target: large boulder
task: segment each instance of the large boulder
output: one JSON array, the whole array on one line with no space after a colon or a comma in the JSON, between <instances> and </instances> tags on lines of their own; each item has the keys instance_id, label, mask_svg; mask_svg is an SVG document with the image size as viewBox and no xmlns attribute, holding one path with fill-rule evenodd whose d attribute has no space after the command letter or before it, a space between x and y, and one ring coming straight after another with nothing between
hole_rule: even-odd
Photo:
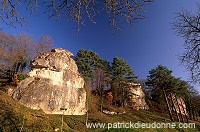
<instances>
[{"instance_id":1,"label":"large boulder","mask_svg":"<svg viewBox=\"0 0 200 132\"><path fill-rule=\"evenodd\" d=\"M13 98L18 101L22 104L33 109L42 109L45 113L50 114L55 114L76 115L82 115L86 113L85 103L86 101L86 92L84 88L84 79L80 75L76 64L73 58L73 54L67 50L59 48L57 48L42 54L37 57L32 61L31 70L27 75L31 76L20 82L20 83L14 91Z\"/></svg>"}]
</instances>

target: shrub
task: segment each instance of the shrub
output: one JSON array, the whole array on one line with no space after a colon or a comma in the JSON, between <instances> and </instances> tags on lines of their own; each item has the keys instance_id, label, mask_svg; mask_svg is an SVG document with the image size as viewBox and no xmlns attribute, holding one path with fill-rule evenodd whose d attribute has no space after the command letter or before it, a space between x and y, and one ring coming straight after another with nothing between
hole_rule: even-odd
<instances>
[{"instance_id":1,"label":"shrub","mask_svg":"<svg viewBox=\"0 0 200 132\"><path fill-rule=\"evenodd\" d=\"M18 80L21 81L27 78L28 77L30 77L26 74L19 74L18 76Z\"/></svg>"}]
</instances>

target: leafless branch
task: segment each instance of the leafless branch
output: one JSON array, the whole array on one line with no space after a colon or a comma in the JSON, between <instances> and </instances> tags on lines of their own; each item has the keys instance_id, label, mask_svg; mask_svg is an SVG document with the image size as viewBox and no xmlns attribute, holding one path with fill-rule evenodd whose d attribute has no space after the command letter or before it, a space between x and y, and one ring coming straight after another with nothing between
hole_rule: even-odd
<instances>
[{"instance_id":1,"label":"leafless branch","mask_svg":"<svg viewBox=\"0 0 200 132\"><path fill-rule=\"evenodd\" d=\"M195 82L200 82L200 7L198 4L198 10L196 14L192 14L192 13L186 10L182 10L176 14L176 17L173 23L173 27L176 33L182 37L184 38L185 42L184 47L185 45L185 50L181 56L180 57L182 64L184 64L190 72L191 74L191 79Z\"/></svg>"},{"instance_id":2,"label":"leafless branch","mask_svg":"<svg viewBox=\"0 0 200 132\"><path fill-rule=\"evenodd\" d=\"M95 24L94 17L99 13L107 13L110 24L115 28L118 29L120 24L126 22L130 24L131 24L145 17L142 15L144 12L144 7L143 5L147 2L152 2L152 0L102 0L98 1L94 0L61 0L57 1L53 0L44 0L40 1L36 0L2 0L0 3L0 17L2 21L9 25L13 25L16 23L22 25L25 21L26 20L21 12L23 6L25 6L25 9L30 12L31 15L34 11L34 13L38 11L40 6L42 10L46 8L46 12L50 18L55 18L57 19L64 16L68 19L75 21L77 25L79 31L80 26L85 24L83 23L88 20L94 24Z\"/></svg>"}]
</instances>

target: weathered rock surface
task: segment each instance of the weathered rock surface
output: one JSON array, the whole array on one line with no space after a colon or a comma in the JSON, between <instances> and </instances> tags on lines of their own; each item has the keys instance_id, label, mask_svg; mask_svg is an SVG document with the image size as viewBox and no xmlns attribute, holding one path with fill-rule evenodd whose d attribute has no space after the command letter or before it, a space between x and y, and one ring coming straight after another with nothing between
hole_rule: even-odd
<instances>
[{"instance_id":1,"label":"weathered rock surface","mask_svg":"<svg viewBox=\"0 0 200 132\"><path fill-rule=\"evenodd\" d=\"M77 66L73 58L73 54L66 50L60 48L56 48L49 52L44 53L40 55L33 60L31 68L33 69L28 73L30 77L25 79L20 83L16 89L13 94L13 98L18 101L22 104L33 109L42 109L45 113L50 114L64 114L62 109L68 109L64 113L66 115L81 115L86 113L85 103L86 101L86 93L84 89L84 82L83 78L79 74Z\"/></svg>"},{"instance_id":2,"label":"weathered rock surface","mask_svg":"<svg viewBox=\"0 0 200 132\"><path fill-rule=\"evenodd\" d=\"M140 84L138 83L130 83L129 86L130 86L129 89L129 98L128 105L134 109L138 110L141 109L149 109L149 108L145 100L145 95Z\"/></svg>"},{"instance_id":3,"label":"weathered rock surface","mask_svg":"<svg viewBox=\"0 0 200 132\"><path fill-rule=\"evenodd\" d=\"M169 103L169 105L173 111L175 111L180 114L184 115L188 115L188 114L185 102L183 98L182 97L178 97L174 94L173 93L169 93L167 97L167 99Z\"/></svg>"}]
</instances>

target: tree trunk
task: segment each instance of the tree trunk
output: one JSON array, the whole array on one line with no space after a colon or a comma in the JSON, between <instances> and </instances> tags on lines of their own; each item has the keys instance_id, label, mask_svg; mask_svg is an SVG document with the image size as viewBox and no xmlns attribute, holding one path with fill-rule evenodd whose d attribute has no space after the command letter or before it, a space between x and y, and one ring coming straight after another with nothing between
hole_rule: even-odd
<instances>
[{"instance_id":1,"label":"tree trunk","mask_svg":"<svg viewBox=\"0 0 200 132\"><path fill-rule=\"evenodd\" d=\"M195 121L196 120L195 117L194 107L192 105L192 110L193 120Z\"/></svg>"},{"instance_id":2,"label":"tree trunk","mask_svg":"<svg viewBox=\"0 0 200 132\"><path fill-rule=\"evenodd\" d=\"M189 95L188 102L188 107L189 115L189 119L192 120L192 112L191 103L191 99Z\"/></svg>"},{"instance_id":3,"label":"tree trunk","mask_svg":"<svg viewBox=\"0 0 200 132\"><path fill-rule=\"evenodd\" d=\"M198 118L196 110L194 110L195 118L196 122L198 119Z\"/></svg>"},{"instance_id":4,"label":"tree trunk","mask_svg":"<svg viewBox=\"0 0 200 132\"><path fill-rule=\"evenodd\" d=\"M199 114L198 116L198 111L196 111L196 115L197 119L198 122L198 118Z\"/></svg>"},{"instance_id":5,"label":"tree trunk","mask_svg":"<svg viewBox=\"0 0 200 132\"><path fill-rule=\"evenodd\" d=\"M164 89L162 90L163 92L164 98L166 103L169 115L172 122L174 121L171 111L168 100L167 101L167 97Z\"/></svg>"},{"instance_id":6,"label":"tree trunk","mask_svg":"<svg viewBox=\"0 0 200 132\"><path fill-rule=\"evenodd\" d=\"M103 103L103 86L101 89L101 117L102 115Z\"/></svg>"},{"instance_id":7,"label":"tree trunk","mask_svg":"<svg viewBox=\"0 0 200 132\"><path fill-rule=\"evenodd\" d=\"M88 105L89 107L89 102L87 100L86 107L87 110L86 115L86 126L88 122L88 107L89 109Z\"/></svg>"},{"instance_id":8,"label":"tree trunk","mask_svg":"<svg viewBox=\"0 0 200 132\"><path fill-rule=\"evenodd\" d=\"M89 95L88 91L89 93L88 82L86 79L85 83L86 95L86 110L87 108L86 117L86 124L87 126L89 115L88 116L89 107Z\"/></svg>"},{"instance_id":9,"label":"tree trunk","mask_svg":"<svg viewBox=\"0 0 200 132\"><path fill-rule=\"evenodd\" d=\"M103 106L103 97L101 97L101 117L103 112L102 110L103 108L102 104Z\"/></svg>"}]
</instances>

